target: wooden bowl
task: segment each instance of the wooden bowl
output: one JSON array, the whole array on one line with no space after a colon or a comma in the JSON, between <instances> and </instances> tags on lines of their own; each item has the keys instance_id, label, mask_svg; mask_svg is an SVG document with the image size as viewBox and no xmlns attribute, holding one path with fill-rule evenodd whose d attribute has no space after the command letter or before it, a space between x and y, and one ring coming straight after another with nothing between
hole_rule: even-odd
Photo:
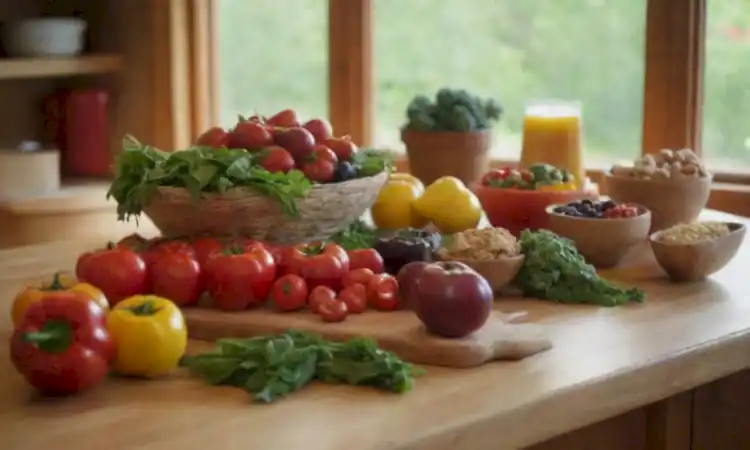
<instances>
[{"instance_id":1,"label":"wooden bowl","mask_svg":"<svg viewBox=\"0 0 750 450\"><path fill-rule=\"evenodd\" d=\"M704 279L725 267L736 254L742 243L746 232L745 224L726 222L730 229L730 234L721 238L709 240L692 244L684 244L666 243L658 240L662 231L651 234L649 239L656 261L672 280L680 282L696 281Z\"/></svg>"},{"instance_id":2,"label":"wooden bowl","mask_svg":"<svg viewBox=\"0 0 750 450\"><path fill-rule=\"evenodd\" d=\"M610 173L605 173L606 193L611 199L619 203L633 203L642 205L651 211L651 232L662 230L683 223L689 223L695 221L708 202L710 193L711 177L697 178L688 178L669 180L644 180L620 176L615 176Z\"/></svg>"},{"instance_id":3,"label":"wooden bowl","mask_svg":"<svg viewBox=\"0 0 750 450\"><path fill-rule=\"evenodd\" d=\"M551 205L545 209L549 216L547 229L574 242L580 254L585 258L587 262L599 268L608 268L616 266L628 252L633 247L647 240L651 223L651 212L643 206L637 205L639 215L631 218L615 218L611 219L599 218L574 217L554 212L554 209L563 205Z\"/></svg>"},{"instance_id":4,"label":"wooden bowl","mask_svg":"<svg viewBox=\"0 0 750 450\"><path fill-rule=\"evenodd\" d=\"M520 270L525 260L525 255L517 255L519 256L506 257L490 260L471 260L457 259L455 261L464 263L473 269L488 281L493 291L498 291L511 283Z\"/></svg>"},{"instance_id":5,"label":"wooden bowl","mask_svg":"<svg viewBox=\"0 0 750 450\"><path fill-rule=\"evenodd\" d=\"M523 229L535 230L547 227L548 216L545 212L545 208L550 204L567 203L588 198L595 199L599 197L596 189L592 189L580 191L568 191L552 192L509 189L503 189L478 185L474 191L490 223L495 227L503 227L518 237Z\"/></svg>"}]
</instances>

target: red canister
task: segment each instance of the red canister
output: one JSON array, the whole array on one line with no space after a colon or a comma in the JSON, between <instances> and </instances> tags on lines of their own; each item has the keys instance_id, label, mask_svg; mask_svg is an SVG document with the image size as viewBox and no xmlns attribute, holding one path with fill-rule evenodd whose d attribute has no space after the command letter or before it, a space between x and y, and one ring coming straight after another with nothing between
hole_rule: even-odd
<instances>
[{"instance_id":1,"label":"red canister","mask_svg":"<svg viewBox=\"0 0 750 450\"><path fill-rule=\"evenodd\" d=\"M45 103L46 129L62 152L62 165L63 173L69 176L106 177L111 175L112 155L110 148L108 114L109 93L102 89L74 89L55 93L48 97Z\"/></svg>"}]
</instances>

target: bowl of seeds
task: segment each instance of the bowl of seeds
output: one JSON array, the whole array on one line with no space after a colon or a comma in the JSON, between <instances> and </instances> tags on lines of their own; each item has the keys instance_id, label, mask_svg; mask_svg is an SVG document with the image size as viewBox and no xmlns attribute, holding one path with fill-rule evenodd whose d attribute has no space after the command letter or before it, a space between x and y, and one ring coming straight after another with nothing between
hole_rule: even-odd
<instances>
[{"instance_id":1,"label":"bowl of seeds","mask_svg":"<svg viewBox=\"0 0 750 450\"><path fill-rule=\"evenodd\" d=\"M681 282L698 281L704 279L725 267L736 254L741 245L746 233L745 224L732 222L705 221L686 224L680 224L651 234L649 239L656 261L660 266L673 281Z\"/></svg>"}]
</instances>

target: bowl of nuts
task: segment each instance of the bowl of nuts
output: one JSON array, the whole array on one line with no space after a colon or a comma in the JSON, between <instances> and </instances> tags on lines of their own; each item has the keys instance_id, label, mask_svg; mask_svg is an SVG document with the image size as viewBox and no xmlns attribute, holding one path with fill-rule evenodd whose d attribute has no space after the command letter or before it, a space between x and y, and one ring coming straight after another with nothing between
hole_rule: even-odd
<instances>
[{"instance_id":1,"label":"bowl of nuts","mask_svg":"<svg viewBox=\"0 0 750 450\"><path fill-rule=\"evenodd\" d=\"M587 262L598 268L610 268L616 266L631 249L647 240L651 221L651 212L640 205L623 203L619 204L610 199L593 201L585 199L577 202L547 207L546 211L549 216L547 228L551 231L574 242L579 252Z\"/></svg>"},{"instance_id":2,"label":"bowl of nuts","mask_svg":"<svg viewBox=\"0 0 750 450\"><path fill-rule=\"evenodd\" d=\"M486 279L492 288L496 292L511 283L522 267L525 258L515 237L507 229L496 227L473 229L443 237L442 247L435 252L438 259L446 261L459 261L469 266Z\"/></svg>"},{"instance_id":3,"label":"bowl of nuts","mask_svg":"<svg viewBox=\"0 0 750 450\"><path fill-rule=\"evenodd\" d=\"M688 224L680 224L652 234L649 239L656 261L672 280L680 282L699 281L717 272L726 266L736 254L741 245L746 233L745 224L729 222L696 222Z\"/></svg>"},{"instance_id":4,"label":"bowl of nuts","mask_svg":"<svg viewBox=\"0 0 750 450\"><path fill-rule=\"evenodd\" d=\"M708 202L712 177L706 170L704 165L691 149L674 150L664 149L657 153L644 155L631 166L616 165L605 176L607 195L613 200L620 203L633 203L642 205L651 211L651 232L661 230L677 224L691 222L695 220Z\"/></svg>"}]
</instances>

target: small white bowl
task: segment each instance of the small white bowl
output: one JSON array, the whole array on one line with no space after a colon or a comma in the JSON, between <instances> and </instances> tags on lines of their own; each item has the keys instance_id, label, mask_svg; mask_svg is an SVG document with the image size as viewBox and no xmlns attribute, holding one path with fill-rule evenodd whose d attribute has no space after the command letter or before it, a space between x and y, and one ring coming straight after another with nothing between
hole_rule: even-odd
<instances>
[{"instance_id":1,"label":"small white bowl","mask_svg":"<svg viewBox=\"0 0 750 450\"><path fill-rule=\"evenodd\" d=\"M80 54L84 46L84 34L87 28L87 23L81 19L70 17L51 17L49 18L38 18L21 20L7 24L3 34L3 43L6 51L10 57L55 57L74 56Z\"/></svg>"}]
</instances>

